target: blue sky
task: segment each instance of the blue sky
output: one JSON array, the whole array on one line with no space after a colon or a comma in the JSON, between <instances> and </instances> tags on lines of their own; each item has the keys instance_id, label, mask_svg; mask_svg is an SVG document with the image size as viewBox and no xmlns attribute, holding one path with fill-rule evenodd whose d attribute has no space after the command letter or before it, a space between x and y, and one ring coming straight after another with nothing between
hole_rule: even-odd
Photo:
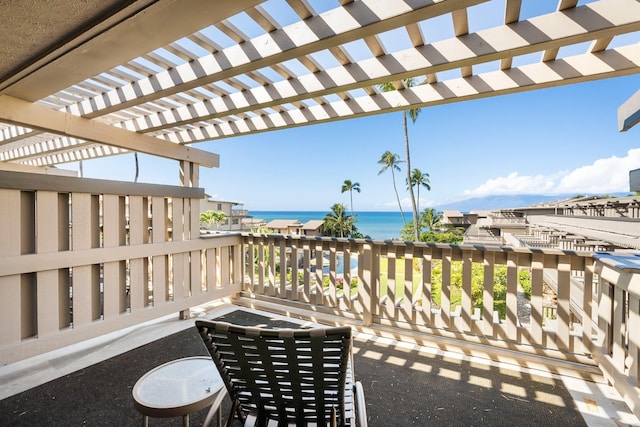
<instances>
[{"instance_id":1,"label":"blue sky","mask_svg":"<svg viewBox=\"0 0 640 427\"><path fill-rule=\"evenodd\" d=\"M431 191L421 191L421 206L425 207L473 197L501 194L564 194L625 192L629 190L628 171L640 167L640 128L620 133L617 129L617 108L640 87L640 76L627 77L424 108L415 124L409 124L412 166L430 174ZM377 162L387 149L404 157L401 113L389 113L370 117L218 140L194 145L220 155L220 168L200 168L201 186L214 198L243 203L248 210L328 210L333 203L349 204L348 193L341 194L342 184L346 178L359 183L362 191L354 194L354 208L358 211L377 211L398 210L390 171L379 174L380 166ZM83 162L84 176L132 181L134 176L133 154ZM178 162L142 155L140 159L140 182L178 184ZM404 168L397 181L403 204L409 206L404 184Z\"/></svg>"},{"instance_id":2,"label":"blue sky","mask_svg":"<svg viewBox=\"0 0 640 427\"><path fill-rule=\"evenodd\" d=\"M409 124L412 166L430 174L431 191L421 190L421 208L468 198L502 194L599 194L629 191L628 171L640 167L640 127L620 134L617 129L617 108L640 88L640 75L619 78L424 108L415 124ZM220 157L220 168L201 168L200 183L213 198L244 203L248 210L327 210L335 203L349 204L349 195L340 191L345 178L360 183L361 193L354 193L355 211L381 211L398 210L390 172L379 173L379 157L388 150L405 157L401 113L390 113L363 118L237 137L196 144L195 147L218 153ZM132 181L134 176L133 154L83 162L84 176ZM178 162L140 155L140 182L178 184ZM405 187L405 169L396 178L404 206L410 206ZM487 10L478 7L473 13L483 15ZM545 4L549 2L525 2L524 4ZM436 38L448 36L444 34L428 36Z\"/></svg>"}]
</instances>

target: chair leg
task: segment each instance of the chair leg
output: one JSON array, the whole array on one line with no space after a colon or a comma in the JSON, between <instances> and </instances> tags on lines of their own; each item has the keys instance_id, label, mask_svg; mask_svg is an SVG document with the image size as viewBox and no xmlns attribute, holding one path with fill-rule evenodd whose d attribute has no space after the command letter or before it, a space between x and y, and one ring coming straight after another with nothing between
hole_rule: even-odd
<instances>
[{"instance_id":1,"label":"chair leg","mask_svg":"<svg viewBox=\"0 0 640 427\"><path fill-rule=\"evenodd\" d=\"M239 409L239 404L238 400L233 400L231 410L229 411L229 415L227 420L226 427L231 427L236 413Z\"/></svg>"}]
</instances>

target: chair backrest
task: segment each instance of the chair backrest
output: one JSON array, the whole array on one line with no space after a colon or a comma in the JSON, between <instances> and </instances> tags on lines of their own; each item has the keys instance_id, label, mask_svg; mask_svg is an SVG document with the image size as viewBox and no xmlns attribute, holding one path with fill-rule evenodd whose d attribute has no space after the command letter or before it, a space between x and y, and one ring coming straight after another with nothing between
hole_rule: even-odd
<instances>
[{"instance_id":1,"label":"chair backrest","mask_svg":"<svg viewBox=\"0 0 640 427\"><path fill-rule=\"evenodd\" d=\"M223 322L197 320L196 326L223 379L232 400L238 402L243 415L252 412L258 417L258 425L264 425L266 420L278 420L279 425L286 424L305 425L311 423L328 426L334 412L338 425L345 425L344 397L345 383L351 350L351 327L335 327L311 329L287 329L277 330L238 326Z\"/></svg>"}]
</instances>

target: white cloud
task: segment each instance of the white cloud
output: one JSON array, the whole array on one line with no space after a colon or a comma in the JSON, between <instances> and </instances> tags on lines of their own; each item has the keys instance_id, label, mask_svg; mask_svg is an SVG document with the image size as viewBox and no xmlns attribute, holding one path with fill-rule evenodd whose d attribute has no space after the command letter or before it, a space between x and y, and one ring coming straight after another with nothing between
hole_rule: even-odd
<instances>
[{"instance_id":1,"label":"white cloud","mask_svg":"<svg viewBox=\"0 0 640 427\"><path fill-rule=\"evenodd\" d=\"M500 177L489 180L474 189L464 191L463 195L468 198L473 197L482 197L490 195L523 194L550 194L587 193L600 194L618 192L625 192L629 190L629 171L640 167L640 149L630 149L625 157L614 156L610 158L596 160L593 164L580 167L572 171L562 171L549 175L521 176L514 172L505 177Z\"/></svg>"},{"instance_id":2,"label":"white cloud","mask_svg":"<svg viewBox=\"0 0 640 427\"><path fill-rule=\"evenodd\" d=\"M564 193L572 192L595 193L624 192L629 190L629 171L640 167L640 149L633 149L628 151L627 156L620 158L615 156L607 159L602 159L595 161L592 165L584 166L573 171L562 178L558 184L557 193Z\"/></svg>"}]
</instances>

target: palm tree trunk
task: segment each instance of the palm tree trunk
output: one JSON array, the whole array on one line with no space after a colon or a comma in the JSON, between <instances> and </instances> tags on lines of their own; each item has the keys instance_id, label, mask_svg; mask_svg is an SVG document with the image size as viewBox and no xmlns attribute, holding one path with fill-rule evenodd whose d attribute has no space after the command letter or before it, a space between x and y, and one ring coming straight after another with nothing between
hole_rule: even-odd
<instances>
[{"instance_id":1,"label":"palm tree trunk","mask_svg":"<svg viewBox=\"0 0 640 427\"><path fill-rule=\"evenodd\" d=\"M351 211L351 215L353 218L353 204L352 191L354 190L350 189L350 197Z\"/></svg>"},{"instance_id":2,"label":"palm tree trunk","mask_svg":"<svg viewBox=\"0 0 640 427\"><path fill-rule=\"evenodd\" d=\"M135 175L134 182L138 183L139 171L139 165L138 156L137 152L134 153L135 165Z\"/></svg>"},{"instance_id":3,"label":"palm tree trunk","mask_svg":"<svg viewBox=\"0 0 640 427\"><path fill-rule=\"evenodd\" d=\"M406 109L403 113L403 122L405 141L405 146L407 169L407 183L409 183L408 188L412 205L413 221L414 236L415 242L419 242L418 221L418 217L417 210L416 201L411 183L411 175L410 152L409 139L408 135L407 118L407 114Z\"/></svg>"},{"instance_id":4,"label":"palm tree trunk","mask_svg":"<svg viewBox=\"0 0 640 427\"><path fill-rule=\"evenodd\" d=\"M406 220L404 214L399 197L399 195L397 189L395 178L395 174L393 168L391 168L392 175L393 185L397 200L401 215L402 216L403 224L406 225Z\"/></svg>"}]
</instances>

